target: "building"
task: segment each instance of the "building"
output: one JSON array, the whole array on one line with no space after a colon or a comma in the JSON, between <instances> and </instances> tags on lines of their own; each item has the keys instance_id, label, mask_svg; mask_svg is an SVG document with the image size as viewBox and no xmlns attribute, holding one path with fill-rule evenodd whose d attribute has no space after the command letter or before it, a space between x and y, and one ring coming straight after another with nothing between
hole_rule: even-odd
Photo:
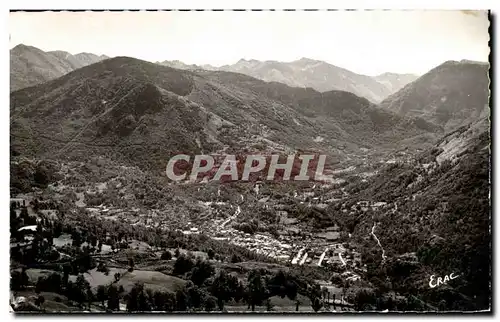
<instances>
[{"instance_id":1,"label":"building","mask_svg":"<svg viewBox=\"0 0 500 322\"><path fill-rule=\"evenodd\" d=\"M16 205L16 204L22 207L26 207L26 203L25 199L21 198L12 198L11 197L10 202L11 207L12 205Z\"/></svg>"}]
</instances>

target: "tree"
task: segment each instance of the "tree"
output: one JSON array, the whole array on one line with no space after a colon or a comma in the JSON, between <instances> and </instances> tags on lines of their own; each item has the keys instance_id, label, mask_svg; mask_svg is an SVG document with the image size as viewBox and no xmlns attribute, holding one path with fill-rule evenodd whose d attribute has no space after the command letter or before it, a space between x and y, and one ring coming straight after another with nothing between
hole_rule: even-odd
<instances>
[{"instance_id":1,"label":"tree","mask_svg":"<svg viewBox=\"0 0 500 322\"><path fill-rule=\"evenodd\" d=\"M240 257L241 256L236 255L238 254L233 254L231 258L231 263L238 263L242 261Z\"/></svg>"},{"instance_id":2,"label":"tree","mask_svg":"<svg viewBox=\"0 0 500 322\"><path fill-rule=\"evenodd\" d=\"M40 307L42 307L43 303L45 302L45 300L44 296L40 295L36 298L35 302L35 306L36 305Z\"/></svg>"},{"instance_id":3,"label":"tree","mask_svg":"<svg viewBox=\"0 0 500 322\"><path fill-rule=\"evenodd\" d=\"M129 266L130 266L128 270L130 272L132 272L134 269L134 260L131 256L131 258L129 258Z\"/></svg>"},{"instance_id":4,"label":"tree","mask_svg":"<svg viewBox=\"0 0 500 322\"><path fill-rule=\"evenodd\" d=\"M215 253L213 250L214 249L209 249L207 252L208 257L210 260L214 259Z\"/></svg>"},{"instance_id":5,"label":"tree","mask_svg":"<svg viewBox=\"0 0 500 322\"><path fill-rule=\"evenodd\" d=\"M63 267L63 276L62 283L65 287L68 283L69 275L71 271L71 266L67 264L66 263Z\"/></svg>"},{"instance_id":6,"label":"tree","mask_svg":"<svg viewBox=\"0 0 500 322\"><path fill-rule=\"evenodd\" d=\"M16 210L12 207L10 209L10 229L11 235L17 234L20 224L18 219L17 218Z\"/></svg>"},{"instance_id":7,"label":"tree","mask_svg":"<svg viewBox=\"0 0 500 322\"><path fill-rule=\"evenodd\" d=\"M36 185L40 187L45 188L50 181L50 173L46 166L41 164L39 164L36 168L33 178Z\"/></svg>"},{"instance_id":8,"label":"tree","mask_svg":"<svg viewBox=\"0 0 500 322\"><path fill-rule=\"evenodd\" d=\"M271 311L273 310L273 306L269 297L266 301L266 309L267 311Z\"/></svg>"},{"instance_id":9,"label":"tree","mask_svg":"<svg viewBox=\"0 0 500 322\"><path fill-rule=\"evenodd\" d=\"M97 289L96 296L97 300L101 302L102 306L105 308L105 302L107 299L107 294L106 287L103 285L99 285Z\"/></svg>"},{"instance_id":10,"label":"tree","mask_svg":"<svg viewBox=\"0 0 500 322\"><path fill-rule=\"evenodd\" d=\"M91 308L91 304L94 300L95 297L94 294L91 289L90 285L89 285L86 290L86 295L88 303L89 311Z\"/></svg>"},{"instance_id":11,"label":"tree","mask_svg":"<svg viewBox=\"0 0 500 322\"><path fill-rule=\"evenodd\" d=\"M140 311L142 312L151 310L151 306L149 302L149 297L144 288L144 285L141 283L136 283L131 290L127 296L127 309L129 312Z\"/></svg>"},{"instance_id":12,"label":"tree","mask_svg":"<svg viewBox=\"0 0 500 322\"><path fill-rule=\"evenodd\" d=\"M175 292L176 305L176 310L179 311L186 311L188 307L188 297L184 289L180 289Z\"/></svg>"},{"instance_id":13,"label":"tree","mask_svg":"<svg viewBox=\"0 0 500 322\"><path fill-rule=\"evenodd\" d=\"M152 310L152 305L153 297L153 293L151 289L145 289L143 288L138 297L139 310L143 312L150 311Z\"/></svg>"},{"instance_id":14,"label":"tree","mask_svg":"<svg viewBox=\"0 0 500 322\"><path fill-rule=\"evenodd\" d=\"M194 265L192 260L183 255L180 255L177 259L174 265L173 273L171 274L176 275L181 275L189 271L193 268Z\"/></svg>"},{"instance_id":15,"label":"tree","mask_svg":"<svg viewBox=\"0 0 500 322\"><path fill-rule=\"evenodd\" d=\"M376 296L374 292L370 290L362 289L355 294L354 299L354 308L358 311L362 311L373 307L376 303Z\"/></svg>"},{"instance_id":16,"label":"tree","mask_svg":"<svg viewBox=\"0 0 500 322\"><path fill-rule=\"evenodd\" d=\"M220 311L223 311L224 307L224 302L233 299L237 300L241 297L242 291L242 287L238 280L235 276L229 274L223 270L221 270L214 280L210 289L211 294L217 298L217 303Z\"/></svg>"},{"instance_id":17,"label":"tree","mask_svg":"<svg viewBox=\"0 0 500 322\"><path fill-rule=\"evenodd\" d=\"M44 277L40 276L38 279L35 290L38 293L43 292L41 291L60 293L62 288L62 279L60 274L56 273L53 273L46 277Z\"/></svg>"},{"instance_id":18,"label":"tree","mask_svg":"<svg viewBox=\"0 0 500 322\"><path fill-rule=\"evenodd\" d=\"M176 296L174 293L167 291L168 292L164 292L165 302L165 310L170 312L175 310L176 308Z\"/></svg>"},{"instance_id":19,"label":"tree","mask_svg":"<svg viewBox=\"0 0 500 322\"><path fill-rule=\"evenodd\" d=\"M107 293L108 302L107 305L108 309L113 311L118 310L119 310L119 295L117 287L115 285L111 284L108 288Z\"/></svg>"},{"instance_id":20,"label":"tree","mask_svg":"<svg viewBox=\"0 0 500 322\"><path fill-rule=\"evenodd\" d=\"M106 263L100 262L97 267L97 271L100 272L106 273L107 271L109 274L109 270L105 264Z\"/></svg>"},{"instance_id":21,"label":"tree","mask_svg":"<svg viewBox=\"0 0 500 322\"><path fill-rule=\"evenodd\" d=\"M321 290L322 298L326 298L328 293L328 288L326 287L321 287Z\"/></svg>"},{"instance_id":22,"label":"tree","mask_svg":"<svg viewBox=\"0 0 500 322\"><path fill-rule=\"evenodd\" d=\"M18 291L24 289L24 287L22 277L22 273L18 271L13 271L11 274L10 286L12 291Z\"/></svg>"},{"instance_id":23,"label":"tree","mask_svg":"<svg viewBox=\"0 0 500 322\"><path fill-rule=\"evenodd\" d=\"M75 247L80 247L82 243L82 240L81 235L79 231L74 231L72 234L72 245Z\"/></svg>"},{"instance_id":24,"label":"tree","mask_svg":"<svg viewBox=\"0 0 500 322\"><path fill-rule=\"evenodd\" d=\"M28 284L29 280L29 276L28 276L26 271L26 267L22 267L21 276L21 281L23 288Z\"/></svg>"},{"instance_id":25,"label":"tree","mask_svg":"<svg viewBox=\"0 0 500 322\"><path fill-rule=\"evenodd\" d=\"M205 293L202 289L195 285L191 283L187 283L186 286L186 292L188 296L189 300L189 306L196 309L202 307L204 296L205 298Z\"/></svg>"},{"instance_id":26,"label":"tree","mask_svg":"<svg viewBox=\"0 0 500 322\"><path fill-rule=\"evenodd\" d=\"M269 292L269 296L273 296L277 295L282 298L287 297L292 300L296 299L298 289L297 282L294 277L280 270L271 278L267 282L267 287Z\"/></svg>"},{"instance_id":27,"label":"tree","mask_svg":"<svg viewBox=\"0 0 500 322\"><path fill-rule=\"evenodd\" d=\"M35 293L40 294L44 287L45 279L43 276L39 276L35 287Z\"/></svg>"},{"instance_id":28,"label":"tree","mask_svg":"<svg viewBox=\"0 0 500 322\"><path fill-rule=\"evenodd\" d=\"M204 308L206 312L210 312L214 310L217 304L217 299L213 296L209 295L211 296L207 296L204 303Z\"/></svg>"},{"instance_id":29,"label":"tree","mask_svg":"<svg viewBox=\"0 0 500 322\"><path fill-rule=\"evenodd\" d=\"M159 291L155 291L153 295L153 309L156 311L165 311L166 309L166 294L163 292Z\"/></svg>"},{"instance_id":30,"label":"tree","mask_svg":"<svg viewBox=\"0 0 500 322\"><path fill-rule=\"evenodd\" d=\"M255 305L261 305L264 300L268 298L269 293L266 287L266 284L259 269L250 271L247 279L248 283L248 299L251 306L252 311L255 311Z\"/></svg>"},{"instance_id":31,"label":"tree","mask_svg":"<svg viewBox=\"0 0 500 322\"><path fill-rule=\"evenodd\" d=\"M204 281L214 274L215 271L213 267L209 262L205 261L198 260L194 267L192 268L191 273L190 279L195 285L200 286L202 285Z\"/></svg>"},{"instance_id":32,"label":"tree","mask_svg":"<svg viewBox=\"0 0 500 322\"><path fill-rule=\"evenodd\" d=\"M311 305L314 311L316 312L320 310L322 308L323 304L321 300L322 295L322 291L320 286L319 284L315 284L311 287L310 287L308 291L310 300L311 300Z\"/></svg>"},{"instance_id":33,"label":"tree","mask_svg":"<svg viewBox=\"0 0 500 322\"><path fill-rule=\"evenodd\" d=\"M323 304L320 298L318 297L314 297L311 302L311 305L314 311L317 312L322 308Z\"/></svg>"},{"instance_id":34,"label":"tree","mask_svg":"<svg viewBox=\"0 0 500 322\"><path fill-rule=\"evenodd\" d=\"M167 250L168 251L164 251L161 256L161 259L164 260L171 260L172 258L172 254Z\"/></svg>"},{"instance_id":35,"label":"tree","mask_svg":"<svg viewBox=\"0 0 500 322\"><path fill-rule=\"evenodd\" d=\"M79 274L77 278L75 285L73 286L73 290L72 294L74 295L74 299L81 307L83 303L84 303L86 299L86 295L85 290L89 287L89 283L87 282L82 274Z\"/></svg>"}]
</instances>

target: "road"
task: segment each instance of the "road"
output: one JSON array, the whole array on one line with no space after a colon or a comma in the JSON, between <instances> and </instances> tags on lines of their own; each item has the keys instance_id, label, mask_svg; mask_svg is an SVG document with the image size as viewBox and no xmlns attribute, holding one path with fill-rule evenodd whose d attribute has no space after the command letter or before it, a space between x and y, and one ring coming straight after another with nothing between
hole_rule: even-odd
<instances>
[{"instance_id":1,"label":"road","mask_svg":"<svg viewBox=\"0 0 500 322\"><path fill-rule=\"evenodd\" d=\"M377 224L376 222L375 222L372 228L371 233L371 234L375 239L382 250L382 261L385 261L386 257L385 255L385 251L382 246L379 239L378 238L375 234L374 231Z\"/></svg>"},{"instance_id":2,"label":"road","mask_svg":"<svg viewBox=\"0 0 500 322\"><path fill-rule=\"evenodd\" d=\"M241 209L240 206L237 206L237 209L234 214L221 224L221 228L222 228L229 222L234 219L241 213Z\"/></svg>"}]
</instances>

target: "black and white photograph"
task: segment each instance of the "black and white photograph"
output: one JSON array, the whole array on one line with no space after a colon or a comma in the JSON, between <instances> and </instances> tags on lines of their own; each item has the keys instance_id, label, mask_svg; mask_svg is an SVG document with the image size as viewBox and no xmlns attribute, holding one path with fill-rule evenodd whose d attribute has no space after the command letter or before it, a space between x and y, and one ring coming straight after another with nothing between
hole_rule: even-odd
<instances>
[{"instance_id":1,"label":"black and white photograph","mask_svg":"<svg viewBox=\"0 0 500 322\"><path fill-rule=\"evenodd\" d=\"M370 313L483 313L492 311L492 186L491 53L493 13L486 10L144 10L60 11L18 10L8 12L9 85L10 313L43 315L67 313L254 314L276 313L322 315Z\"/></svg>"}]
</instances>

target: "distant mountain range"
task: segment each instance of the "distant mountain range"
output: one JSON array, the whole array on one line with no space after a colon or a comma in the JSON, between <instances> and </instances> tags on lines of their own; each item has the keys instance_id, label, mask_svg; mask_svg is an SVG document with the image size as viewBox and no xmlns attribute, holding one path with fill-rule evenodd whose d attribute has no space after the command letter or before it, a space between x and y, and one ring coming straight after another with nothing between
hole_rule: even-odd
<instances>
[{"instance_id":1,"label":"distant mountain range","mask_svg":"<svg viewBox=\"0 0 500 322\"><path fill-rule=\"evenodd\" d=\"M374 77L357 74L348 70L317 60L304 58L291 62L266 61L250 60L242 59L235 64L216 67L209 65L189 65L177 60L159 62L160 64L179 69L198 70L198 69L227 71L245 74L268 82L280 82L295 87L309 87L321 92L325 92L333 90L338 90L347 91L366 98L372 102L377 103L398 90L408 83L418 78L418 76L410 74L403 74L387 73Z\"/></svg>"},{"instance_id":2,"label":"distant mountain range","mask_svg":"<svg viewBox=\"0 0 500 322\"><path fill-rule=\"evenodd\" d=\"M186 65L179 61L156 64L128 57L111 58L89 54L72 55L62 51L45 52L33 47L19 45L11 50L11 88L25 88L11 93L11 124L12 146L29 154L58 154L86 156L96 149L97 153L112 154L126 162L157 168L174 152L221 151L251 149L274 151L288 151L296 149L327 151L341 159L348 159L361 148L413 146L432 142L437 136L488 114L488 65L472 62L446 62L413 82L407 83L416 76L387 73L374 77L359 75L323 62L303 59L291 63L244 61L215 70L210 66ZM403 86L400 90L388 97L378 106L353 90L380 88L387 93ZM323 91L307 86L298 86L299 80L320 84L321 75L328 75L323 77ZM344 89L327 90L326 78ZM286 75L291 76L282 80L263 79L268 75ZM143 155L151 155L154 161L144 165ZM145 153L134 152L140 147ZM250 76L245 73L257 74L261 77Z\"/></svg>"},{"instance_id":3,"label":"distant mountain range","mask_svg":"<svg viewBox=\"0 0 500 322\"><path fill-rule=\"evenodd\" d=\"M380 104L381 108L388 109L404 116L418 117L442 126L447 130L451 130L474 121L481 117L489 116L489 64L463 60L459 61L448 61L434 68L424 75L387 98Z\"/></svg>"},{"instance_id":4,"label":"distant mountain range","mask_svg":"<svg viewBox=\"0 0 500 322\"><path fill-rule=\"evenodd\" d=\"M171 155L179 153L220 152L251 150L264 151L292 151L296 149L326 151L340 158L349 158L348 153L359 151L359 147L371 147L384 143L391 144L416 136L440 132L440 128L420 120L403 118L394 113L380 109L366 99L345 91L332 91L321 93L310 88L291 87L277 82L269 83L243 74L220 71L192 71L176 69L128 57L115 57L75 70L57 79L11 93L11 148L24 155L64 156L81 159L91 155L107 155L122 163L134 164L146 169L162 169Z\"/></svg>"},{"instance_id":5,"label":"distant mountain range","mask_svg":"<svg viewBox=\"0 0 500 322\"><path fill-rule=\"evenodd\" d=\"M400 74L387 72L374 77L377 81L383 84L388 88L391 93L394 93L398 91L406 85L416 80L419 76L412 74Z\"/></svg>"},{"instance_id":6,"label":"distant mountain range","mask_svg":"<svg viewBox=\"0 0 500 322\"><path fill-rule=\"evenodd\" d=\"M321 92L336 90L347 91L366 98L373 103L377 103L419 77L415 75L407 74L385 73L374 77L357 74L348 70L321 61L305 58L296 61L290 62L246 60L242 59L235 64L216 67L207 64L203 65L188 65L178 60L158 62L160 64L173 68L196 71L201 69L213 71L217 70L241 73L269 82L280 82L295 87L309 87ZM11 91L39 84L66 74L71 71L108 58L105 54L100 56L90 53L82 53L74 55L64 51L52 51L46 52L34 47L21 44L10 50L11 76Z\"/></svg>"},{"instance_id":7,"label":"distant mountain range","mask_svg":"<svg viewBox=\"0 0 500 322\"><path fill-rule=\"evenodd\" d=\"M10 87L11 91L17 90L23 88L33 86L64 75L74 70L108 58L110 58L104 55L99 56L89 53L82 53L73 55L64 51L55 51L45 52L35 47L20 44L10 50Z\"/></svg>"}]
</instances>

